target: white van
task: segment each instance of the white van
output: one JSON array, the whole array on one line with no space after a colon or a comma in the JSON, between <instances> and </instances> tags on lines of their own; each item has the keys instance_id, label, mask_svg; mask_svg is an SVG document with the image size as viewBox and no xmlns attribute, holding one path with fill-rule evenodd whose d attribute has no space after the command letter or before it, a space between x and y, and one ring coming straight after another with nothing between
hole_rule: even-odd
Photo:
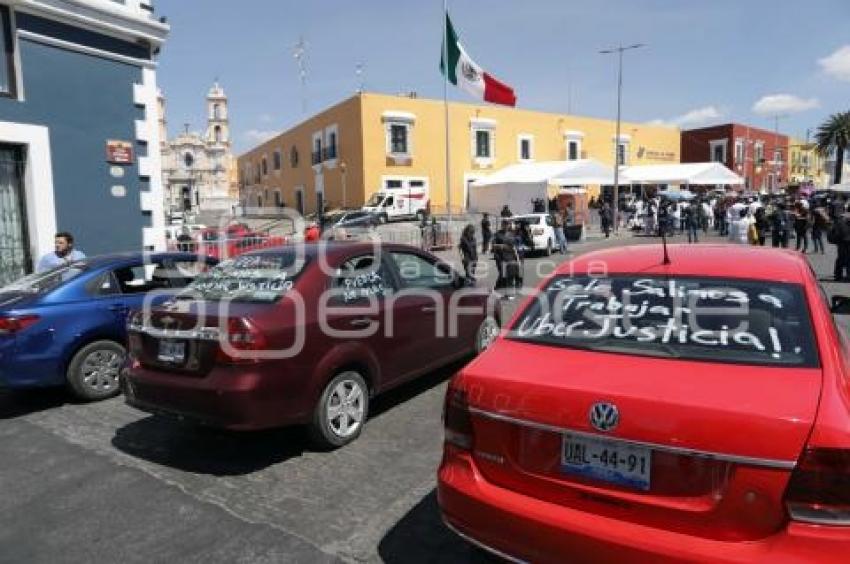
<instances>
[{"instance_id":1,"label":"white van","mask_svg":"<svg viewBox=\"0 0 850 564\"><path fill-rule=\"evenodd\" d=\"M404 183L400 181L394 182L390 181L385 188L374 193L362 208L363 211L373 213L382 224L390 221L406 219L414 219L421 220L428 212L430 200L428 188L424 181L411 180Z\"/></svg>"}]
</instances>

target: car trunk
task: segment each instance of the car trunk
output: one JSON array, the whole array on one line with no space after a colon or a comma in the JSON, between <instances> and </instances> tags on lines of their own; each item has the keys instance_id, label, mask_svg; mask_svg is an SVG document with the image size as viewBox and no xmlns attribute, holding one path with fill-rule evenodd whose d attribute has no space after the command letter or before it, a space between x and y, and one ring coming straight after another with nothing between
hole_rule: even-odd
<instances>
[{"instance_id":1,"label":"car trunk","mask_svg":"<svg viewBox=\"0 0 850 564\"><path fill-rule=\"evenodd\" d=\"M584 351L504 340L464 370L460 383L467 392L473 419L474 438L473 455L484 477L494 484L556 504L660 528L724 540L744 540L765 537L783 526L787 519L782 499L793 464L801 453L815 417L821 385L821 369L782 368L676 360ZM625 468L644 459L648 469L643 484L607 481L599 476L587 477L563 462L564 451L574 455L577 443L579 460L591 453L611 455ZM589 412L596 402L609 402L619 409L619 425L604 433L591 426ZM532 356L533 362L518 364L517 359Z\"/></svg>"}]
</instances>

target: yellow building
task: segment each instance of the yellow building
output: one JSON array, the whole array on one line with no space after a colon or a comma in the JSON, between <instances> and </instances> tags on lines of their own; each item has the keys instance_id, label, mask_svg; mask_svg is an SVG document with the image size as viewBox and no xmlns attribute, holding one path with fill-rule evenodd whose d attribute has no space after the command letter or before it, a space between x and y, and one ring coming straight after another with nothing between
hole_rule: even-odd
<instances>
[{"instance_id":1,"label":"yellow building","mask_svg":"<svg viewBox=\"0 0 850 564\"><path fill-rule=\"evenodd\" d=\"M789 138L790 145L789 150L789 184L799 184L810 181L814 183L815 186L824 187L830 183L830 176L824 168L825 166L824 158L819 155L815 149L815 144L806 142L802 140L793 138Z\"/></svg>"},{"instance_id":2,"label":"yellow building","mask_svg":"<svg viewBox=\"0 0 850 564\"><path fill-rule=\"evenodd\" d=\"M426 186L430 191L432 211L441 212L447 209L444 109L443 101L361 92L241 155L238 159L240 195L246 207L286 205L310 214L316 210L319 195L329 207L359 207L375 192L386 187ZM615 160L615 121L496 106L449 102L451 207L453 212L465 210L469 183L505 166L521 162L592 158L610 165ZM677 128L622 122L619 154L626 165L679 163L680 133Z\"/></svg>"}]
</instances>

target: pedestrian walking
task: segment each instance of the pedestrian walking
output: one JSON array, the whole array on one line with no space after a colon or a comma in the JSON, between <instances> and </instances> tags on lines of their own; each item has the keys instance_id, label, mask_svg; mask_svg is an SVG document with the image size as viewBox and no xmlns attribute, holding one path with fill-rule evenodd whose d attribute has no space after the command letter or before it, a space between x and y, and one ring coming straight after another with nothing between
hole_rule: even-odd
<instances>
[{"instance_id":1,"label":"pedestrian walking","mask_svg":"<svg viewBox=\"0 0 850 564\"><path fill-rule=\"evenodd\" d=\"M809 225L809 216L808 209L799 201L795 207L793 223L796 239L795 250L800 251L805 254L808 250L808 238L807 234Z\"/></svg>"},{"instance_id":2,"label":"pedestrian walking","mask_svg":"<svg viewBox=\"0 0 850 564\"><path fill-rule=\"evenodd\" d=\"M474 283L475 277L475 268L478 260L477 245L475 237L475 229L472 224L468 224L463 230L459 244L459 248L462 256L462 263L464 268L466 279Z\"/></svg>"},{"instance_id":3,"label":"pedestrian walking","mask_svg":"<svg viewBox=\"0 0 850 564\"><path fill-rule=\"evenodd\" d=\"M490 246L490 242L492 238L492 234L491 223L489 217L489 215L486 211L483 215L481 222L482 242L482 254L486 254L488 251Z\"/></svg>"},{"instance_id":4,"label":"pedestrian walking","mask_svg":"<svg viewBox=\"0 0 850 564\"><path fill-rule=\"evenodd\" d=\"M825 254L824 244L822 238L823 233L829 230L830 220L826 210L821 204L813 207L811 216L811 225L812 223L811 235L813 247L813 252L817 253L819 249L821 254Z\"/></svg>"},{"instance_id":5,"label":"pedestrian walking","mask_svg":"<svg viewBox=\"0 0 850 564\"><path fill-rule=\"evenodd\" d=\"M497 270L498 276L496 284L496 289L511 287L516 288L522 284L521 267L521 259L517 249L517 243L514 235L510 228L511 226L509 221L503 221L500 228L493 237L492 244Z\"/></svg>"},{"instance_id":6,"label":"pedestrian walking","mask_svg":"<svg viewBox=\"0 0 850 564\"><path fill-rule=\"evenodd\" d=\"M54 246L54 251L43 255L39 260L36 268L36 272L44 272L63 265L86 258L86 254L74 248L74 236L69 232L60 232L55 235Z\"/></svg>"},{"instance_id":7,"label":"pedestrian walking","mask_svg":"<svg viewBox=\"0 0 850 564\"><path fill-rule=\"evenodd\" d=\"M700 221L698 216L700 207L699 204L693 204L684 209L684 215L685 229L687 230L688 240L689 243L698 243L698 231L700 227Z\"/></svg>"},{"instance_id":8,"label":"pedestrian walking","mask_svg":"<svg viewBox=\"0 0 850 564\"><path fill-rule=\"evenodd\" d=\"M834 279L836 282L847 281L850 277L850 215L845 212L836 216L833 220L832 226L828 233L827 240L831 243L836 245L837 251L837 255L834 265Z\"/></svg>"}]
</instances>

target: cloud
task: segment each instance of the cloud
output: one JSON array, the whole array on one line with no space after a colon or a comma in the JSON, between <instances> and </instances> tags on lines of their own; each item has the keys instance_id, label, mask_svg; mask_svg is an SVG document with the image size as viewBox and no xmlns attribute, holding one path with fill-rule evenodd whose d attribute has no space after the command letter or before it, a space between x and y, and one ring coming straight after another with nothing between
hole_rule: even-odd
<instances>
[{"instance_id":1,"label":"cloud","mask_svg":"<svg viewBox=\"0 0 850 564\"><path fill-rule=\"evenodd\" d=\"M796 113L801 112L819 107L820 103L816 98L805 99L789 94L776 94L764 96L755 103L752 108L754 113L764 116L768 116L786 113Z\"/></svg>"},{"instance_id":2,"label":"cloud","mask_svg":"<svg viewBox=\"0 0 850 564\"><path fill-rule=\"evenodd\" d=\"M850 82L850 45L844 45L828 56L818 60L818 63L823 71L828 75L839 80Z\"/></svg>"},{"instance_id":3,"label":"cloud","mask_svg":"<svg viewBox=\"0 0 850 564\"><path fill-rule=\"evenodd\" d=\"M258 143L262 143L270 139L278 134L278 131L265 130L251 129L244 132L244 137L248 140L252 142Z\"/></svg>"},{"instance_id":4,"label":"cloud","mask_svg":"<svg viewBox=\"0 0 850 564\"><path fill-rule=\"evenodd\" d=\"M658 119L651 121L650 124L663 126L685 128L704 124L710 121L722 118L725 112L715 106L712 105L694 109L668 120Z\"/></svg>"}]
</instances>

